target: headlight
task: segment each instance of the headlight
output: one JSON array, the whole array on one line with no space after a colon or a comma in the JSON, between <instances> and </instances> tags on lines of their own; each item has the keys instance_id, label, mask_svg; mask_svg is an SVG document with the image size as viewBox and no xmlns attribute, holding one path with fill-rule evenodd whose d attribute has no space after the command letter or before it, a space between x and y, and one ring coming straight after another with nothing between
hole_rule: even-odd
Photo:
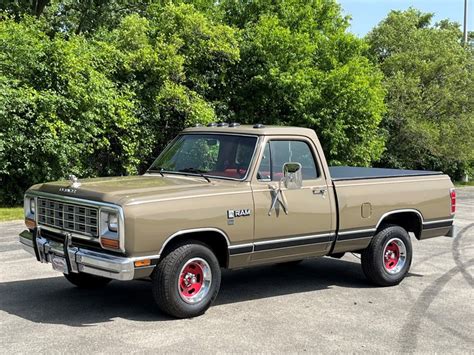
<instances>
[{"instance_id":1,"label":"headlight","mask_svg":"<svg viewBox=\"0 0 474 355\"><path fill-rule=\"evenodd\" d=\"M107 225L108 223L108 229L113 232L117 232L118 230L118 226L119 222L118 221L118 217L116 213L108 213L108 220Z\"/></svg>"},{"instance_id":2,"label":"headlight","mask_svg":"<svg viewBox=\"0 0 474 355\"><path fill-rule=\"evenodd\" d=\"M24 199L24 205L25 225L26 225L28 229L32 230L37 227L36 226L36 218L35 214L36 210L35 197L25 196Z\"/></svg>"},{"instance_id":3,"label":"headlight","mask_svg":"<svg viewBox=\"0 0 474 355\"><path fill-rule=\"evenodd\" d=\"M99 239L100 243L103 248L116 251L117 250L124 251L123 247L123 229L120 211L110 208L101 208L100 213L100 228Z\"/></svg>"},{"instance_id":4,"label":"headlight","mask_svg":"<svg viewBox=\"0 0 474 355\"><path fill-rule=\"evenodd\" d=\"M30 213L34 215L35 213L36 207L35 203L35 199L34 198L30 198L29 201L29 207Z\"/></svg>"}]
</instances>

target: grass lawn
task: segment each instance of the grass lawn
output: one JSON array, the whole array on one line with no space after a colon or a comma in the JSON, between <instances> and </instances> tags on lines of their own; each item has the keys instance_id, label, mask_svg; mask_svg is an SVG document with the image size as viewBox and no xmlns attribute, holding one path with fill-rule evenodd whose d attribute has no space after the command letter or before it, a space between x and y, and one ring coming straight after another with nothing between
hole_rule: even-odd
<instances>
[{"instance_id":1,"label":"grass lawn","mask_svg":"<svg viewBox=\"0 0 474 355\"><path fill-rule=\"evenodd\" d=\"M474 181L472 180L468 182L458 182L460 181L454 182L454 184L456 187L470 186L474 186Z\"/></svg>"},{"instance_id":2,"label":"grass lawn","mask_svg":"<svg viewBox=\"0 0 474 355\"><path fill-rule=\"evenodd\" d=\"M0 207L0 222L7 221L24 219L24 216L23 207Z\"/></svg>"}]
</instances>

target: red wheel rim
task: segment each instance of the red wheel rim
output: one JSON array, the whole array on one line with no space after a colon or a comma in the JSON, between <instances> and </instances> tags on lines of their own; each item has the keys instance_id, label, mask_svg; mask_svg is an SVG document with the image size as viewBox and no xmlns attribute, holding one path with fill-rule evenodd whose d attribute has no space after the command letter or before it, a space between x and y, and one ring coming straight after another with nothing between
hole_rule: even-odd
<instances>
[{"instance_id":1,"label":"red wheel rim","mask_svg":"<svg viewBox=\"0 0 474 355\"><path fill-rule=\"evenodd\" d=\"M196 262L189 262L184 268L180 275L180 291L182 296L188 298L192 297L199 293L202 287L203 283L203 270L201 266Z\"/></svg>"},{"instance_id":2,"label":"red wheel rim","mask_svg":"<svg viewBox=\"0 0 474 355\"><path fill-rule=\"evenodd\" d=\"M178 291L181 298L187 303L194 304L202 301L209 292L212 280L212 273L209 264L203 258L194 258L187 261L182 268L179 274L178 283Z\"/></svg>"},{"instance_id":3,"label":"red wheel rim","mask_svg":"<svg viewBox=\"0 0 474 355\"><path fill-rule=\"evenodd\" d=\"M402 271L405 267L407 259L407 249L405 243L401 239L397 238L391 238L385 245L383 255L383 264L386 271L391 274L396 274Z\"/></svg>"},{"instance_id":4,"label":"red wheel rim","mask_svg":"<svg viewBox=\"0 0 474 355\"><path fill-rule=\"evenodd\" d=\"M400 250L397 244L393 241L392 241L385 247L384 256L384 260L385 266L387 270L393 270L397 265L399 261L400 257Z\"/></svg>"}]
</instances>

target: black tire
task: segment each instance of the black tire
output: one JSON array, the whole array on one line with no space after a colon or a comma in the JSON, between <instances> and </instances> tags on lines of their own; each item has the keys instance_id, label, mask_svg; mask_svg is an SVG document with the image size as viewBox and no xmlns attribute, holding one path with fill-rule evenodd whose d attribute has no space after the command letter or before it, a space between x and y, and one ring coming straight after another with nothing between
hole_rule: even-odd
<instances>
[{"instance_id":1,"label":"black tire","mask_svg":"<svg viewBox=\"0 0 474 355\"><path fill-rule=\"evenodd\" d=\"M87 289L91 289L100 288L105 286L112 280L110 279L101 277L93 275L81 273L70 273L68 274L64 274L65 278L71 283L76 286L80 288Z\"/></svg>"},{"instance_id":2,"label":"black tire","mask_svg":"<svg viewBox=\"0 0 474 355\"><path fill-rule=\"evenodd\" d=\"M213 252L205 245L195 241L191 241L184 244L179 245L162 259L155 269L152 275L152 290L154 299L161 311L176 318L189 318L198 316L204 314L216 298L220 288L221 278L221 272L219 263ZM180 274L183 269L193 263L193 260L203 260L207 263L204 267L212 277L206 291L202 295L202 299L198 300L194 303L189 303L190 299L182 295L184 291L180 290L180 286L183 281Z\"/></svg>"},{"instance_id":3,"label":"black tire","mask_svg":"<svg viewBox=\"0 0 474 355\"><path fill-rule=\"evenodd\" d=\"M393 225L388 225L375 235L367 249L363 250L361 254L361 262L363 271L366 277L373 283L379 286L393 286L398 284L404 279L410 268L412 260L412 247L410 237L405 229L399 226ZM405 258L400 257L396 258L396 249L400 255L405 254ZM391 252L395 257L392 259L385 257L386 252L389 257ZM389 250L395 248L395 253ZM392 265L385 265L387 263Z\"/></svg>"}]
</instances>

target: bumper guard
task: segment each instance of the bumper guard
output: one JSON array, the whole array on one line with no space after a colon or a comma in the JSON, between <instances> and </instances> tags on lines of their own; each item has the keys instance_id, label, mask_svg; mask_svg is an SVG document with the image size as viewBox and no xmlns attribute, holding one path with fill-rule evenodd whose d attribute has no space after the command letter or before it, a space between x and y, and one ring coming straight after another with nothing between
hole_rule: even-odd
<instances>
[{"instance_id":1,"label":"bumper guard","mask_svg":"<svg viewBox=\"0 0 474 355\"><path fill-rule=\"evenodd\" d=\"M144 267L135 268L135 261L146 259L159 259L158 255L142 257L124 257L107 254L100 252L72 246L67 241L70 239L66 237L66 245L56 241L47 239L39 235L35 236L31 231L25 230L20 234L19 239L24 250L35 256L37 260L43 263L50 263L55 255L64 258L67 262L67 268L65 268L65 273L85 273L112 279L124 281L134 279L137 270L152 269L155 265Z\"/></svg>"}]
</instances>

